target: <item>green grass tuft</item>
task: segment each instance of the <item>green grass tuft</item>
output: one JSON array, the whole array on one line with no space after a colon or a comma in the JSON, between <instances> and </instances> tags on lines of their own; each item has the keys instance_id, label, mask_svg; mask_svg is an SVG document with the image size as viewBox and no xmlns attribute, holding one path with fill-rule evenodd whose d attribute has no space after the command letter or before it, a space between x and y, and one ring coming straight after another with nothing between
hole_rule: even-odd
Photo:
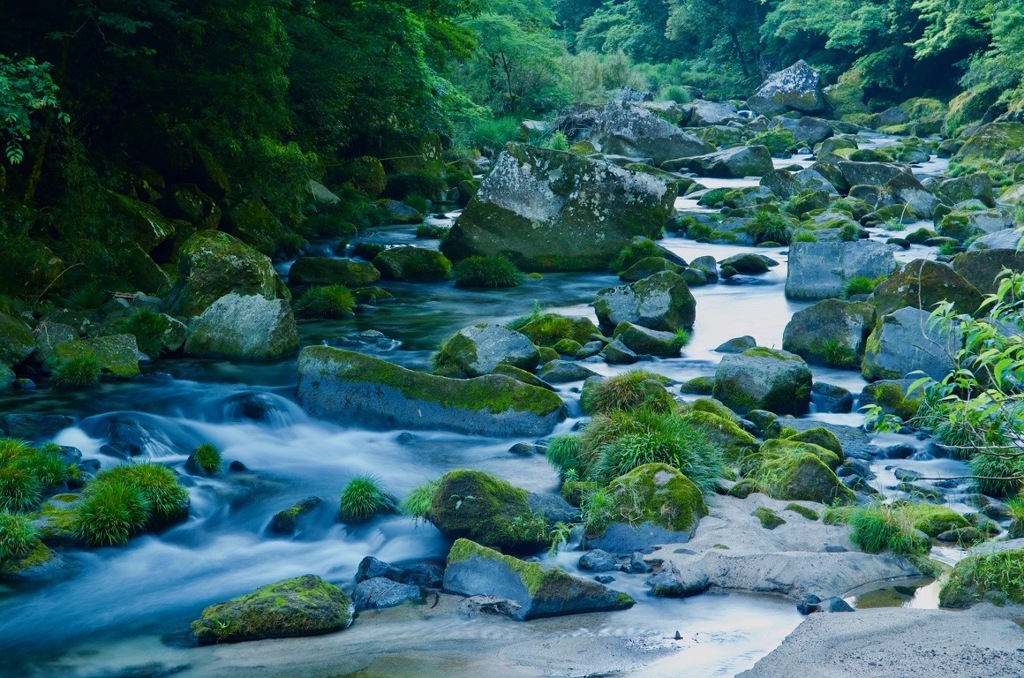
<instances>
[{"instance_id":1,"label":"green grass tuft","mask_svg":"<svg viewBox=\"0 0 1024 678\"><path fill-rule=\"evenodd\" d=\"M1024 475L1024 458L1016 457L1007 458L976 452L968 462L972 475L979 477L973 481L977 491L990 496L997 497L1016 496L1024 487L1024 483L1018 479Z\"/></svg>"},{"instance_id":2,"label":"green grass tuft","mask_svg":"<svg viewBox=\"0 0 1024 678\"><path fill-rule=\"evenodd\" d=\"M41 499L43 487L38 478L23 464L17 463L0 466L0 511L19 512L27 511L36 507Z\"/></svg>"},{"instance_id":3,"label":"green grass tuft","mask_svg":"<svg viewBox=\"0 0 1024 678\"><path fill-rule=\"evenodd\" d=\"M434 479L420 484L413 488L400 503L399 509L402 514L421 520L425 520L428 513L434 496L440 484L440 479Z\"/></svg>"},{"instance_id":4,"label":"green grass tuft","mask_svg":"<svg viewBox=\"0 0 1024 678\"><path fill-rule=\"evenodd\" d=\"M55 386L73 388L78 388L93 385L99 381L101 368L97 358L89 354L75 354L57 362L52 366L52 381Z\"/></svg>"},{"instance_id":5,"label":"green grass tuft","mask_svg":"<svg viewBox=\"0 0 1024 678\"><path fill-rule=\"evenodd\" d=\"M121 545L143 530L148 520L150 507L145 495L136 485L119 482L93 482L80 504L75 507L72 528L77 537L91 546Z\"/></svg>"},{"instance_id":6,"label":"green grass tuft","mask_svg":"<svg viewBox=\"0 0 1024 678\"><path fill-rule=\"evenodd\" d=\"M187 513L189 497L187 490L178 483L175 472L166 466L142 463L143 464L125 464L100 473L94 483L121 484L137 488L145 500L149 511L148 522L162 524L166 521L178 519Z\"/></svg>"},{"instance_id":7,"label":"green grass tuft","mask_svg":"<svg viewBox=\"0 0 1024 678\"><path fill-rule=\"evenodd\" d=\"M876 503L870 506L851 509L846 516L845 522L853 528L851 540L867 553L880 553L887 550L896 555L923 555L930 550L930 540L915 528L913 517L901 506Z\"/></svg>"},{"instance_id":8,"label":"green grass tuft","mask_svg":"<svg viewBox=\"0 0 1024 678\"><path fill-rule=\"evenodd\" d=\"M38 535L37 531L29 518L6 512L0 512L0 566L8 561L27 555L35 545Z\"/></svg>"},{"instance_id":9,"label":"green grass tuft","mask_svg":"<svg viewBox=\"0 0 1024 678\"><path fill-rule=\"evenodd\" d=\"M880 276L874 279L863 276L854 276L849 279L844 287L844 297L847 298L861 294L870 294L874 292L875 288L885 280L887 276Z\"/></svg>"},{"instance_id":10,"label":"green grass tuft","mask_svg":"<svg viewBox=\"0 0 1024 678\"><path fill-rule=\"evenodd\" d=\"M307 318L332 318L343 317L353 312L355 300L350 290L343 285L313 286L305 292L295 305L296 315Z\"/></svg>"},{"instance_id":11,"label":"green grass tuft","mask_svg":"<svg viewBox=\"0 0 1024 678\"><path fill-rule=\"evenodd\" d=\"M118 329L135 336L139 350L153 358L159 357L163 350L163 338L170 326L170 321L161 313L148 309L137 309L130 315L118 322Z\"/></svg>"},{"instance_id":12,"label":"green grass tuft","mask_svg":"<svg viewBox=\"0 0 1024 678\"><path fill-rule=\"evenodd\" d=\"M208 475L214 475L220 472L222 465L222 456L220 450L214 445L208 443L199 446L194 452L194 458L197 465Z\"/></svg>"},{"instance_id":13,"label":"green grass tuft","mask_svg":"<svg viewBox=\"0 0 1024 678\"><path fill-rule=\"evenodd\" d=\"M341 494L338 518L344 523L361 523L369 520L379 513L388 512L393 509L393 505L388 495L380 486L379 479L371 476L357 476L348 482Z\"/></svg>"},{"instance_id":14,"label":"green grass tuft","mask_svg":"<svg viewBox=\"0 0 1024 678\"><path fill-rule=\"evenodd\" d=\"M589 415L606 414L617 411L628 411L646 408L659 412L669 412L674 408L675 402L671 395L665 390L663 377L641 370L635 370L585 386L581 395L581 406L584 413Z\"/></svg>"},{"instance_id":15,"label":"green grass tuft","mask_svg":"<svg viewBox=\"0 0 1024 678\"><path fill-rule=\"evenodd\" d=\"M521 285L524 281L525 277L510 260L502 255L491 255L487 256L473 256L462 260L452 269L456 287L467 288L493 289L510 288Z\"/></svg>"}]
</instances>

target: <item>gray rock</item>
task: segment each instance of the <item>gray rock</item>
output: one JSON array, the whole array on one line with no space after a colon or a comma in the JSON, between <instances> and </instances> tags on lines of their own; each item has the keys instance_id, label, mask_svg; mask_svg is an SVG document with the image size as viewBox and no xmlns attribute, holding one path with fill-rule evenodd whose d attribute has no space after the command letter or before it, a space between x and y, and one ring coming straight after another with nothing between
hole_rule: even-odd
<instances>
[{"instance_id":1,"label":"gray rock","mask_svg":"<svg viewBox=\"0 0 1024 678\"><path fill-rule=\"evenodd\" d=\"M1015 230L1007 229L985 235L980 237L969 246L968 251L974 251L990 249L1004 249L1015 250L1022 236Z\"/></svg>"},{"instance_id":2,"label":"gray rock","mask_svg":"<svg viewBox=\"0 0 1024 678\"><path fill-rule=\"evenodd\" d=\"M78 338L78 333L73 327L61 323L44 321L39 324L34 331L35 337L35 357L39 362L44 363L50 358L56 345L66 341L72 341Z\"/></svg>"},{"instance_id":3,"label":"gray rock","mask_svg":"<svg viewBox=\"0 0 1024 678\"><path fill-rule=\"evenodd\" d=\"M618 561L614 555L606 551L599 549L594 549L584 553L580 558L578 564L581 570L596 572L602 572L615 571L619 569Z\"/></svg>"},{"instance_id":4,"label":"gray rock","mask_svg":"<svg viewBox=\"0 0 1024 678\"><path fill-rule=\"evenodd\" d=\"M331 285L337 284L355 287L370 285L380 280L380 273L371 263L351 260L325 257L299 257L288 271L289 283L296 284Z\"/></svg>"},{"instance_id":5,"label":"gray rock","mask_svg":"<svg viewBox=\"0 0 1024 678\"><path fill-rule=\"evenodd\" d=\"M783 337L783 349L800 356L809 362L847 369L857 369L864 352L865 342L875 324L875 310L871 304L833 299L826 299L796 313L786 326Z\"/></svg>"},{"instance_id":6,"label":"gray rock","mask_svg":"<svg viewBox=\"0 0 1024 678\"><path fill-rule=\"evenodd\" d=\"M810 403L811 373L803 358L788 352L765 348L753 348L740 354L726 355L719 364L715 376L714 397L736 412L742 414L758 408L780 414L802 414Z\"/></svg>"},{"instance_id":7,"label":"gray rock","mask_svg":"<svg viewBox=\"0 0 1024 678\"><path fill-rule=\"evenodd\" d=\"M597 113L596 124L587 138L602 154L650 158L655 165L659 165L666 160L703 154L713 150L708 144L644 108L617 101L608 104Z\"/></svg>"},{"instance_id":8,"label":"gray rock","mask_svg":"<svg viewBox=\"0 0 1024 678\"><path fill-rule=\"evenodd\" d=\"M615 327L615 339L622 342L630 350L640 355L648 355L662 357L677 357L683 345L682 341L676 333L654 330L627 322L622 322Z\"/></svg>"},{"instance_id":9,"label":"gray rock","mask_svg":"<svg viewBox=\"0 0 1024 678\"><path fill-rule=\"evenodd\" d=\"M695 320L696 302L684 280L677 274L670 271L663 271L631 284L602 290L598 293L594 306L600 325L607 329L614 329L620 322L628 322L655 330L669 332L692 327Z\"/></svg>"},{"instance_id":10,"label":"gray rock","mask_svg":"<svg viewBox=\"0 0 1024 678\"><path fill-rule=\"evenodd\" d=\"M538 350L526 336L497 323L480 323L462 329L442 345L435 360L439 372L446 376L475 377L491 373L500 365L507 365L528 371L535 369L540 361Z\"/></svg>"},{"instance_id":11,"label":"gray rock","mask_svg":"<svg viewBox=\"0 0 1024 678\"><path fill-rule=\"evenodd\" d=\"M823 93L820 75L802 59L784 70L770 74L757 90L747 101L747 106L758 115L771 116L793 110L808 113L817 113L826 110L827 104Z\"/></svg>"},{"instance_id":12,"label":"gray rock","mask_svg":"<svg viewBox=\"0 0 1024 678\"><path fill-rule=\"evenodd\" d=\"M217 300L202 312L192 325L184 346L185 353L192 356L248 360L272 360L296 351L300 345L294 316L288 302L282 299L269 300L259 295L242 296L232 293Z\"/></svg>"},{"instance_id":13,"label":"gray rock","mask_svg":"<svg viewBox=\"0 0 1024 678\"><path fill-rule=\"evenodd\" d=\"M15 413L0 416L0 435L30 442L35 443L51 440L60 431L73 425L75 420L68 415L48 414Z\"/></svg>"},{"instance_id":14,"label":"gray rock","mask_svg":"<svg viewBox=\"0 0 1024 678\"><path fill-rule=\"evenodd\" d=\"M684 532L674 531L648 521L636 525L614 522L609 525L603 534L597 537L588 537L586 541L586 547L592 549L598 549L613 553L630 553L641 550L649 549L654 546L667 544L686 543L692 535Z\"/></svg>"},{"instance_id":15,"label":"gray rock","mask_svg":"<svg viewBox=\"0 0 1024 678\"><path fill-rule=\"evenodd\" d=\"M578 522L582 511L567 502L562 496L554 494L546 494L528 493L527 502L534 514L543 517L548 526L553 526L560 522L567 524Z\"/></svg>"},{"instance_id":16,"label":"gray rock","mask_svg":"<svg viewBox=\"0 0 1024 678\"><path fill-rule=\"evenodd\" d=\"M843 178L849 186L856 186L861 185L868 186L883 187L893 179L901 175L911 175L910 171L906 166L892 163L844 161L839 161L836 165Z\"/></svg>"},{"instance_id":17,"label":"gray rock","mask_svg":"<svg viewBox=\"0 0 1024 678\"><path fill-rule=\"evenodd\" d=\"M443 570L439 566L428 564L418 564L411 567L399 567L380 560L372 556L366 556L359 564L356 575L356 581L361 582L369 579L382 577L396 582L428 588L440 588L443 584Z\"/></svg>"},{"instance_id":18,"label":"gray rock","mask_svg":"<svg viewBox=\"0 0 1024 678\"><path fill-rule=\"evenodd\" d=\"M872 381L883 379L903 379L911 372L919 370L936 380L941 380L954 367L953 356L959 347L960 339L959 333L931 326L928 311L907 307L885 316L869 338L861 371L865 379Z\"/></svg>"},{"instance_id":19,"label":"gray rock","mask_svg":"<svg viewBox=\"0 0 1024 678\"><path fill-rule=\"evenodd\" d=\"M555 384L569 383L584 380L598 374L578 363L564 360L554 360L544 364L538 374L539 377L548 383Z\"/></svg>"},{"instance_id":20,"label":"gray rock","mask_svg":"<svg viewBox=\"0 0 1024 678\"><path fill-rule=\"evenodd\" d=\"M376 577L361 581L355 585L352 595L352 600L357 611L372 609L383 609L393 607L409 601L416 602L423 600L420 588L414 585L399 583L383 577Z\"/></svg>"},{"instance_id":21,"label":"gray rock","mask_svg":"<svg viewBox=\"0 0 1024 678\"><path fill-rule=\"evenodd\" d=\"M873 241L795 243L790 247L789 262L785 292L787 298L797 300L817 300L842 296L845 285L854 277L874 278L889 275L898 265L894 257L892 246Z\"/></svg>"},{"instance_id":22,"label":"gray rock","mask_svg":"<svg viewBox=\"0 0 1024 678\"><path fill-rule=\"evenodd\" d=\"M603 352L606 362L610 364L631 364L635 363L641 359L639 355L630 349L619 339L615 339L605 347Z\"/></svg>"},{"instance_id":23,"label":"gray rock","mask_svg":"<svg viewBox=\"0 0 1024 678\"><path fill-rule=\"evenodd\" d=\"M685 169L701 176L717 178L742 178L750 176L763 176L774 170L770 151L765 146L755 145L753 146L741 146L699 156L672 160L662 163L662 169L669 171Z\"/></svg>"},{"instance_id":24,"label":"gray rock","mask_svg":"<svg viewBox=\"0 0 1024 678\"><path fill-rule=\"evenodd\" d=\"M824 413L848 413L852 411L854 402L854 396L850 391L840 386L819 381L815 381L812 387L811 400L817 411Z\"/></svg>"},{"instance_id":25,"label":"gray rock","mask_svg":"<svg viewBox=\"0 0 1024 678\"><path fill-rule=\"evenodd\" d=\"M899 173L883 185L887 195L891 197L894 203L907 205L918 218L931 219L941 201L936 197L913 176L905 173Z\"/></svg>"},{"instance_id":26,"label":"gray rock","mask_svg":"<svg viewBox=\"0 0 1024 678\"><path fill-rule=\"evenodd\" d=\"M318 512L325 502L319 497L314 496L300 500L287 509L282 510L275 514L268 525L267 530L270 534L282 536L291 536L297 533L309 522L312 515Z\"/></svg>"},{"instance_id":27,"label":"gray rock","mask_svg":"<svg viewBox=\"0 0 1024 678\"><path fill-rule=\"evenodd\" d=\"M714 352L729 354L738 354L757 346L756 341L753 336L745 335L745 336L733 338L723 343L716 348Z\"/></svg>"},{"instance_id":28,"label":"gray rock","mask_svg":"<svg viewBox=\"0 0 1024 678\"><path fill-rule=\"evenodd\" d=\"M723 102L716 102L699 99L687 105L690 115L688 126L699 127L722 125L741 119L734 104Z\"/></svg>"}]
</instances>

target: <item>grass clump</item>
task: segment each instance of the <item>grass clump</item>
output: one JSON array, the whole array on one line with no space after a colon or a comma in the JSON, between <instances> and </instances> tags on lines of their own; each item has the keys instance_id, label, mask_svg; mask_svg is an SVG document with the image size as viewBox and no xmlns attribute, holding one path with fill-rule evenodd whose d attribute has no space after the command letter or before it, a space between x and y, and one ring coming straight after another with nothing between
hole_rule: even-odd
<instances>
[{"instance_id":1,"label":"grass clump","mask_svg":"<svg viewBox=\"0 0 1024 678\"><path fill-rule=\"evenodd\" d=\"M30 470L20 463L16 463L0 467L0 510L11 512L21 512L28 511L36 507L41 500L43 487L39 480Z\"/></svg>"},{"instance_id":2,"label":"grass clump","mask_svg":"<svg viewBox=\"0 0 1024 678\"><path fill-rule=\"evenodd\" d=\"M558 469L563 483L572 480L577 480L588 475L594 461L593 456L583 444L581 437L576 435L562 435L554 438L549 442L546 452L546 457L549 462Z\"/></svg>"},{"instance_id":3,"label":"grass clump","mask_svg":"<svg viewBox=\"0 0 1024 678\"><path fill-rule=\"evenodd\" d=\"M747 233L754 238L756 244L771 242L786 245L790 244L792 239L792 227L790 222L785 216L778 212L767 208L762 208L757 210L755 217L746 223L744 228Z\"/></svg>"},{"instance_id":4,"label":"grass clump","mask_svg":"<svg viewBox=\"0 0 1024 678\"><path fill-rule=\"evenodd\" d=\"M153 310L144 309L137 309L128 316L118 321L118 329L126 333L135 336L139 350L151 357L156 358L163 352L163 337L171 325L170 321L162 314Z\"/></svg>"},{"instance_id":5,"label":"grass clump","mask_svg":"<svg viewBox=\"0 0 1024 678\"><path fill-rule=\"evenodd\" d=\"M826 366L834 368L849 369L858 367L857 355L854 350L838 339L834 338L830 338L823 341L815 347L816 351L821 357Z\"/></svg>"},{"instance_id":6,"label":"grass clump","mask_svg":"<svg viewBox=\"0 0 1024 678\"><path fill-rule=\"evenodd\" d=\"M662 378L652 373L641 370L637 370L585 385L581 397L581 406L584 413L589 415L606 414L617 411L628 411L646 408L659 412L668 412L674 408L676 402L665 389Z\"/></svg>"},{"instance_id":7,"label":"grass clump","mask_svg":"<svg viewBox=\"0 0 1024 678\"><path fill-rule=\"evenodd\" d=\"M939 602L942 607L965 608L982 600L988 600L998 605L1009 603L1024 603L1024 549L1013 549L995 553L974 555L964 559L955 566L948 580L942 587L939 594Z\"/></svg>"},{"instance_id":8,"label":"grass clump","mask_svg":"<svg viewBox=\"0 0 1024 678\"><path fill-rule=\"evenodd\" d=\"M214 445L207 443L201 445L195 449L186 464L187 467L192 467L202 475L209 476L215 475L221 471L223 462L221 451Z\"/></svg>"},{"instance_id":9,"label":"grass clump","mask_svg":"<svg viewBox=\"0 0 1024 678\"><path fill-rule=\"evenodd\" d=\"M95 384L99 381L101 369L98 359L93 355L81 353L56 361L53 365L51 370L52 382L56 387L79 388Z\"/></svg>"},{"instance_id":10,"label":"grass clump","mask_svg":"<svg viewBox=\"0 0 1024 678\"><path fill-rule=\"evenodd\" d=\"M305 292L295 305L296 315L307 318L334 318L346 316L353 312L355 301L351 291L343 285L314 286Z\"/></svg>"},{"instance_id":11,"label":"grass clump","mask_svg":"<svg viewBox=\"0 0 1024 678\"><path fill-rule=\"evenodd\" d=\"M402 514L412 517L418 520L425 520L428 513L434 496L440 484L440 479L435 479L420 484L413 488L399 504L399 509Z\"/></svg>"},{"instance_id":12,"label":"grass clump","mask_svg":"<svg viewBox=\"0 0 1024 678\"><path fill-rule=\"evenodd\" d=\"M649 258L661 258L666 256L666 251L648 238L638 237L621 249L609 265L610 270L615 273L622 272L644 259Z\"/></svg>"},{"instance_id":13,"label":"grass clump","mask_svg":"<svg viewBox=\"0 0 1024 678\"><path fill-rule=\"evenodd\" d=\"M38 535L36 528L27 517L4 511L0 513L0 565L28 554L36 544Z\"/></svg>"},{"instance_id":14,"label":"grass clump","mask_svg":"<svg viewBox=\"0 0 1024 678\"><path fill-rule=\"evenodd\" d=\"M0 510L12 512L20 512L32 510L38 505L45 491L57 487L72 476L72 469L60 458L60 448L55 445L47 445L40 449L33 448L27 442L3 437L0 441Z\"/></svg>"},{"instance_id":15,"label":"grass clump","mask_svg":"<svg viewBox=\"0 0 1024 678\"><path fill-rule=\"evenodd\" d=\"M80 504L75 507L72 523L72 530L76 536L90 546L121 545L143 530L149 517L150 505L142 491L136 485L119 482L102 482L94 481Z\"/></svg>"},{"instance_id":16,"label":"grass clump","mask_svg":"<svg viewBox=\"0 0 1024 678\"><path fill-rule=\"evenodd\" d=\"M877 503L866 507L851 509L842 521L850 525L853 530L851 537L852 541L868 553L879 553L887 551L900 556L926 554L930 548L930 541L928 537L915 528L913 517L899 504L893 505Z\"/></svg>"},{"instance_id":17,"label":"grass clump","mask_svg":"<svg viewBox=\"0 0 1024 678\"><path fill-rule=\"evenodd\" d=\"M971 471L971 475L977 477L973 482L977 491L990 496L997 497L1016 496L1024 487L1024 483L1020 479L1024 474L1024 458L1018 457L1004 457L977 452L967 461Z\"/></svg>"},{"instance_id":18,"label":"grass clump","mask_svg":"<svg viewBox=\"0 0 1024 678\"><path fill-rule=\"evenodd\" d=\"M95 483L121 484L137 488L147 503L149 513L146 527L159 527L184 518L188 513L189 496L187 490L178 483L175 472L168 467L155 464L140 463L122 465L101 473L97 477Z\"/></svg>"},{"instance_id":19,"label":"grass clump","mask_svg":"<svg viewBox=\"0 0 1024 678\"><path fill-rule=\"evenodd\" d=\"M494 289L511 288L521 285L524 281L525 277L508 258L502 255L490 255L486 256L472 256L462 260L452 269L456 287L467 288Z\"/></svg>"},{"instance_id":20,"label":"grass clump","mask_svg":"<svg viewBox=\"0 0 1024 678\"><path fill-rule=\"evenodd\" d=\"M355 477L347 483L341 494L338 518L344 523L355 524L366 522L378 514L393 512L394 508L393 499L381 488L379 479L365 475Z\"/></svg>"},{"instance_id":21,"label":"grass clump","mask_svg":"<svg viewBox=\"0 0 1024 678\"><path fill-rule=\"evenodd\" d=\"M864 276L852 276L846 283L844 287L844 297L849 298L856 295L873 293L877 286L886 280L886 276L880 276L876 278L871 278Z\"/></svg>"},{"instance_id":22,"label":"grass clump","mask_svg":"<svg viewBox=\"0 0 1024 678\"><path fill-rule=\"evenodd\" d=\"M417 227L416 234L416 239L442 239L447 236L450 228L446 226L438 225L422 224Z\"/></svg>"}]
</instances>

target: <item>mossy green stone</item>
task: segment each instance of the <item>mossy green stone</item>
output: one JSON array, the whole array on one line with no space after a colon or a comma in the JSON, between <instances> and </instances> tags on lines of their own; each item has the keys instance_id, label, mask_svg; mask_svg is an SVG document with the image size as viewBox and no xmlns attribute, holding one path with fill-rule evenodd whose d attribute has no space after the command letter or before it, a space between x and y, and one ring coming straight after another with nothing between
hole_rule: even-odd
<instances>
[{"instance_id":1,"label":"mossy green stone","mask_svg":"<svg viewBox=\"0 0 1024 678\"><path fill-rule=\"evenodd\" d=\"M758 448L758 441L732 420L709 412L695 409L682 415L683 419L704 429L713 442L722 450L724 458L729 461L736 461L751 453L756 452Z\"/></svg>"},{"instance_id":2,"label":"mossy green stone","mask_svg":"<svg viewBox=\"0 0 1024 678\"><path fill-rule=\"evenodd\" d=\"M764 443L757 460L757 467L748 477L759 485L766 494L777 499L811 501L821 503L851 503L855 498L855 494L841 483L831 468L838 464L838 460L832 452L812 444L794 442L783 439L775 439Z\"/></svg>"},{"instance_id":3,"label":"mossy green stone","mask_svg":"<svg viewBox=\"0 0 1024 678\"><path fill-rule=\"evenodd\" d=\"M595 334L600 334L598 328L587 318L580 317L574 318L548 313L527 323L516 331L527 336L536 346L553 348L562 339L570 339L582 345L590 341L590 337Z\"/></svg>"},{"instance_id":4,"label":"mossy green stone","mask_svg":"<svg viewBox=\"0 0 1024 678\"><path fill-rule=\"evenodd\" d=\"M451 276L452 264L444 255L434 250L410 246L401 246L385 250L376 256L372 262L374 267L378 269L382 277L386 279L414 282L441 282L446 280Z\"/></svg>"},{"instance_id":5,"label":"mossy green stone","mask_svg":"<svg viewBox=\"0 0 1024 678\"><path fill-rule=\"evenodd\" d=\"M97 360L102 371L115 377L126 378L137 377L140 373L138 365L138 349L135 336L130 334L122 334L99 337L92 339L68 341L55 345L51 359L57 363L83 355L91 356Z\"/></svg>"},{"instance_id":6,"label":"mossy green stone","mask_svg":"<svg viewBox=\"0 0 1024 678\"><path fill-rule=\"evenodd\" d=\"M602 516L591 516L586 526L587 538L601 536L612 522L634 525L650 523L671 531L691 535L702 517L708 515L708 509L699 488L678 470L665 464L654 463L643 465L626 474L615 479L609 484L606 490L612 500L612 506L609 512Z\"/></svg>"},{"instance_id":7,"label":"mossy green stone","mask_svg":"<svg viewBox=\"0 0 1024 678\"><path fill-rule=\"evenodd\" d=\"M9 315L0 313L0 365L18 365L32 353L35 347L35 340L29 327L22 321Z\"/></svg>"},{"instance_id":8,"label":"mossy green stone","mask_svg":"<svg viewBox=\"0 0 1024 678\"><path fill-rule=\"evenodd\" d=\"M810 443L821 447L834 453L841 464L845 458L843 449L840 441L836 435L827 429L819 426L799 432L787 438L789 441Z\"/></svg>"},{"instance_id":9,"label":"mossy green stone","mask_svg":"<svg viewBox=\"0 0 1024 678\"><path fill-rule=\"evenodd\" d=\"M1017 548L986 554L973 555L957 563L947 581L942 587L939 594L939 602L942 607L957 608L966 608L978 602L985 600L998 604L1012 603L1017 604L1024 603L1024 548Z\"/></svg>"},{"instance_id":10,"label":"mossy green stone","mask_svg":"<svg viewBox=\"0 0 1024 678\"><path fill-rule=\"evenodd\" d=\"M348 596L337 587L314 575L305 575L264 586L248 594L206 607L200 619L191 623L191 631L200 644L207 644L290 637L318 635L338 631L348 627L352 623L354 609Z\"/></svg>"},{"instance_id":11,"label":"mossy green stone","mask_svg":"<svg viewBox=\"0 0 1024 678\"><path fill-rule=\"evenodd\" d=\"M946 531L970 526L966 519L951 508L940 505L926 503L908 504L904 509L904 513L912 523L913 527L933 538Z\"/></svg>"},{"instance_id":12,"label":"mossy green stone","mask_svg":"<svg viewBox=\"0 0 1024 678\"><path fill-rule=\"evenodd\" d=\"M757 508L753 514L759 521L762 527L769 530L773 530L787 522L782 518L773 510L767 507L762 506Z\"/></svg>"},{"instance_id":13,"label":"mossy green stone","mask_svg":"<svg viewBox=\"0 0 1024 678\"><path fill-rule=\"evenodd\" d=\"M957 313L973 314L983 301L983 296L974 286L947 265L926 260L915 260L891 275L874 290L874 300L879 318L904 307L911 307L931 311L938 302L951 301Z\"/></svg>"}]
</instances>

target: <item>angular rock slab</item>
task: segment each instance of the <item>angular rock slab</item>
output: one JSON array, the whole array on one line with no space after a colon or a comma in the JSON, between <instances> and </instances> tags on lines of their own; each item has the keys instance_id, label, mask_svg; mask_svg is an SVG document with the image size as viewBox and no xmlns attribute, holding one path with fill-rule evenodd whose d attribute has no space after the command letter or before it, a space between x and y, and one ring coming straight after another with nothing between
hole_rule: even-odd
<instances>
[{"instance_id":1,"label":"angular rock slab","mask_svg":"<svg viewBox=\"0 0 1024 678\"><path fill-rule=\"evenodd\" d=\"M695 321L696 302L683 278L673 271L662 271L632 284L605 289L599 292L594 304L600 325L607 329L614 329L620 322L628 322L655 330L669 332L692 327Z\"/></svg>"},{"instance_id":2,"label":"angular rock slab","mask_svg":"<svg viewBox=\"0 0 1024 678\"><path fill-rule=\"evenodd\" d=\"M929 313L918 308L906 307L885 316L869 337L862 365L862 375L869 381L884 379L902 379L910 373L918 370L938 381L944 378L954 366L953 358L962 341L960 334L932 326Z\"/></svg>"},{"instance_id":3,"label":"angular rock slab","mask_svg":"<svg viewBox=\"0 0 1024 678\"><path fill-rule=\"evenodd\" d=\"M894 257L892 246L872 241L795 243L789 249L789 264L785 290L786 298L797 300L817 300L840 297L850 279L857 276L871 278L889 275L898 265Z\"/></svg>"},{"instance_id":4,"label":"angular rock slab","mask_svg":"<svg viewBox=\"0 0 1024 678\"><path fill-rule=\"evenodd\" d=\"M220 298L205 310L193 323L185 343L185 353L192 356L246 360L271 360L298 350L299 340L294 316L288 302L282 299L269 300L259 295L240 296L233 293Z\"/></svg>"}]
</instances>

